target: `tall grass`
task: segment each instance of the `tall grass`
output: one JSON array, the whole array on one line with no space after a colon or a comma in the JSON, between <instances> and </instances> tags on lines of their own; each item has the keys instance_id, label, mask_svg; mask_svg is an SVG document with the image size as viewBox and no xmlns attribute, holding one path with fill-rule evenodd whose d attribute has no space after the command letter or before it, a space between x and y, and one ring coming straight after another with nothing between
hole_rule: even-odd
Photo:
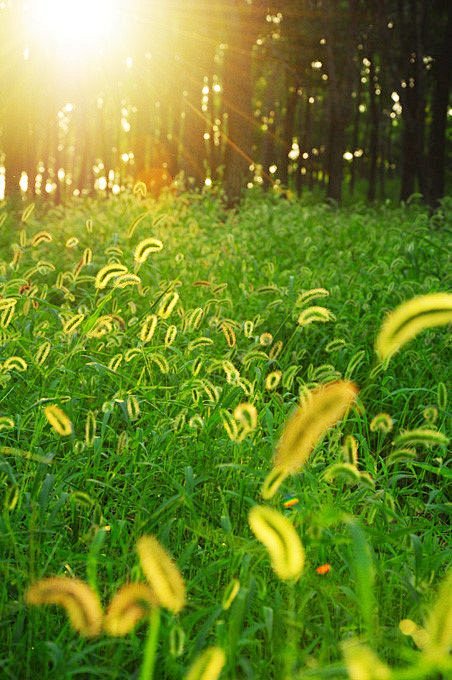
<instances>
[{"instance_id":1,"label":"tall grass","mask_svg":"<svg viewBox=\"0 0 452 680\"><path fill-rule=\"evenodd\" d=\"M382 365L374 343L387 313L413 297L450 290L446 237L452 221L449 205L432 218L419 206L336 209L250 195L238 212L226 212L213 196L153 200L125 197L102 203L86 201L40 214L38 208L18 220L7 213L0 230L0 448L2 577L0 582L1 632L0 674L6 678L134 678L154 673L155 678L333 678L432 678L449 673L450 611L444 584L435 606L435 596L450 560L448 537L447 397L449 336L447 326L423 329ZM182 607L159 609L163 602L137 589L130 603L139 626L117 637L120 623L111 622L92 638L73 631L63 608L26 604L30 586L52 576L85 582L105 609L125 583L147 583L149 573L134 548L142 536L153 536L172 557L187 593ZM262 500L261 488L272 469L282 434L298 404L303 414L321 386L342 382L356 385L357 400L318 431L300 468L283 475L279 489Z\"/></svg>"}]
</instances>

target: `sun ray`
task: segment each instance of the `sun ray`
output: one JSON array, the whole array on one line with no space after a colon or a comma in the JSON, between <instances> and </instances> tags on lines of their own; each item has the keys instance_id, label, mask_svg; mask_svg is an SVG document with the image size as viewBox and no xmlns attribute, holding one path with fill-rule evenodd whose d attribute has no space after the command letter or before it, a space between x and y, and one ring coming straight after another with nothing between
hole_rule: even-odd
<instances>
[{"instance_id":1,"label":"sun ray","mask_svg":"<svg viewBox=\"0 0 452 680\"><path fill-rule=\"evenodd\" d=\"M97 49L101 50L114 35L118 28L120 6L118 0L80 0L76 2L72 0L31 0L24 4L24 18L29 31L31 40L40 44L45 44L63 56L68 58L72 57L79 58L84 54Z\"/></svg>"}]
</instances>

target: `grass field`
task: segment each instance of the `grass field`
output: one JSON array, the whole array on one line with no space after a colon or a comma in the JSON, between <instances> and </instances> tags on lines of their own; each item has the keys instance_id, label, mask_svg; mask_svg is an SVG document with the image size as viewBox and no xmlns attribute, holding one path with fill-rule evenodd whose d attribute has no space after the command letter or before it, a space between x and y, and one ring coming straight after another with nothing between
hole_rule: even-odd
<instances>
[{"instance_id":1,"label":"grass field","mask_svg":"<svg viewBox=\"0 0 452 680\"><path fill-rule=\"evenodd\" d=\"M376 356L375 340L387 312L416 296L451 290L447 275L452 213L450 201L432 218L422 206L357 206L343 210L250 195L238 212L225 212L217 199L207 197L169 197L156 202L129 197L102 202L80 202L40 214L38 207L16 219L0 211L0 475L1 485L0 676L5 679L144 678L182 678L222 678L288 679L323 678L362 680L446 678L452 667L448 653L452 632L452 612L446 572L450 557L447 485L451 478L446 458L450 343L447 325L425 330L399 350L383 369ZM187 593L176 605L152 610L134 630L124 635L78 635L62 607L26 604L26 592L35 581L53 576L82 579L99 597L105 609L122 584L146 581L135 546L144 535L154 535L180 569ZM284 425L300 401L305 409L320 385L352 381L360 391L350 410L318 440L308 460L266 501L260 496ZM79 592L64 594L63 581L47 599L63 603L82 627L92 613ZM259 519L268 550L251 530L247 514L256 505L274 508L283 519L280 530ZM300 539L306 556L295 577L282 578L271 568L279 559L290 561ZM143 595L127 604L131 615L147 612ZM162 556L162 570L177 598L178 582ZM209 655L187 675L196 658L210 647ZM421 428L423 436L404 435Z\"/></svg>"}]
</instances>

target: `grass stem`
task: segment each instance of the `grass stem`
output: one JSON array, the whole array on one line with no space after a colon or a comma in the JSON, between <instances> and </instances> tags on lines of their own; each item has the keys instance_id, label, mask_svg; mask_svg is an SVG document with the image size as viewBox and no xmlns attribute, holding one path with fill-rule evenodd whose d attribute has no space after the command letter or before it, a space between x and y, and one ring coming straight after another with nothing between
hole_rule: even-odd
<instances>
[{"instance_id":1,"label":"grass stem","mask_svg":"<svg viewBox=\"0 0 452 680\"><path fill-rule=\"evenodd\" d=\"M160 608L156 607L153 607L149 618L149 624L148 633L145 645L143 660L139 680L153 680L156 655L159 634L160 624Z\"/></svg>"}]
</instances>

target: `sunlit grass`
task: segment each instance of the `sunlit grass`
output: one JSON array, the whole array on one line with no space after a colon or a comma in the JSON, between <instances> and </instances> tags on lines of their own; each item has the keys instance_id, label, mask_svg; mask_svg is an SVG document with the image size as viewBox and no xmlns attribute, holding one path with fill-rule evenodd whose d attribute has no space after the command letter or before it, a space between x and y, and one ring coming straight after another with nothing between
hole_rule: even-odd
<instances>
[{"instance_id":1,"label":"sunlit grass","mask_svg":"<svg viewBox=\"0 0 452 680\"><path fill-rule=\"evenodd\" d=\"M106 203L82 202L40 214L38 206L20 221L7 214L0 230L0 352L0 476L3 500L0 526L3 574L0 590L2 638L1 673L3 677L117 677L132 678L155 663L155 677L294 678L347 678L353 668L395 669L393 678L428 678L437 670L447 671L447 610L432 603L447 565L447 356L447 327L424 328L383 365L373 347L387 313L413 297L448 290L447 257L425 211L418 207L333 210L326 206L306 206L250 194L240 211L227 213L213 197L168 197L158 202L125 196ZM70 628L64 609L26 606L29 586L51 576L68 579L105 605L107 620L85 628L84 606L74 609L72 590L51 592L74 618L79 631L109 631L86 641ZM299 404L305 415L302 434L318 432L302 462L267 501L260 496L287 423ZM358 387L334 419L327 404L324 429L308 404L340 382ZM317 306L328 310L300 325L300 314ZM157 615L153 597L169 608ZM134 546L148 537L138 558Z\"/></svg>"}]
</instances>

